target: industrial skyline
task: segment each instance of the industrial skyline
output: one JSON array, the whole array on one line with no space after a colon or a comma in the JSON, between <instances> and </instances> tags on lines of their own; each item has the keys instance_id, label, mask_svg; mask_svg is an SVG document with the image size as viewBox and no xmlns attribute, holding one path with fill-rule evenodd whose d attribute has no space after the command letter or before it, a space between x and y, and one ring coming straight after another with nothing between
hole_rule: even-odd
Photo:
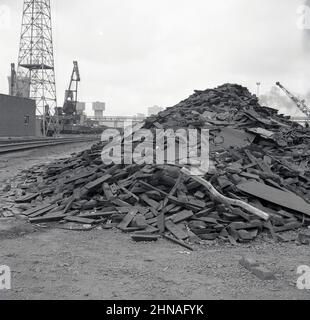
<instances>
[{"instance_id":1,"label":"industrial skyline","mask_svg":"<svg viewBox=\"0 0 310 320\"><path fill-rule=\"evenodd\" d=\"M203 89L227 82L241 83L256 93L256 82L261 82L261 94L265 93L280 79L295 92L306 94L309 89L306 79L310 77L308 53L304 50L305 32L297 28L297 8L304 2L298 0L285 3L280 0L273 0L263 3L258 0L253 0L250 7L245 0L214 2L202 0L196 0L192 2L171 0L168 4L162 0L144 2L140 0L122 1L92 0L92 7L80 0L71 1L51 0L54 37L55 63L58 100L62 101L72 58L78 59L84 76L80 89L80 101L104 101L107 105L106 115L121 115L145 113L148 107L156 104L162 107L168 107L192 93L193 88ZM1 50L0 55L2 63L0 67L0 92L8 93L7 77L11 62L17 62L22 6L22 0L1 0L0 4L9 7L11 16L9 28L0 30L0 36L8 50ZM165 4L165 11L160 10Z\"/></svg>"}]
</instances>

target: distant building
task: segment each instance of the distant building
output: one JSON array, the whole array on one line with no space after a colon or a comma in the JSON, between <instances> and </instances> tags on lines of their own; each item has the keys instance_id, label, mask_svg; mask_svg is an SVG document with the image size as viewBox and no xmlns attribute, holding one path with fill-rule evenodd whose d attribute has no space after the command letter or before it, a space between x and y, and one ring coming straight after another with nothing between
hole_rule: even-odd
<instances>
[{"instance_id":1,"label":"distant building","mask_svg":"<svg viewBox=\"0 0 310 320\"><path fill-rule=\"evenodd\" d=\"M142 113L137 113L136 117L139 118L146 118L146 115Z\"/></svg>"},{"instance_id":2,"label":"distant building","mask_svg":"<svg viewBox=\"0 0 310 320\"><path fill-rule=\"evenodd\" d=\"M77 102L76 109L78 115L83 115L86 109L86 103L84 102Z\"/></svg>"},{"instance_id":3,"label":"distant building","mask_svg":"<svg viewBox=\"0 0 310 320\"><path fill-rule=\"evenodd\" d=\"M94 112L94 117L97 118L102 118L103 116L103 112L105 111L106 107L105 103L103 102L95 102L92 104L92 108Z\"/></svg>"},{"instance_id":4,"label":"distant building","mask_svg":"<svg viewBox=\"0 0 310 320\"><path fill-rule=\"evenodd\" d=\"M160 112L164 110L164 109L160 107L155 105L156 106L150 107L148 109L148 114L149 116L154 115L156 115Z\"/></svg>"},{"instance_id":5,"label":"distant building","mask_svg":"<svg viewBox=\"0 0 310 320\"><path fill-rule=\"evenodd\" d=\"M0 94L0 136L11 137L15 137L36 136L36 106L35 101L30 99L8 95Z\"/></svg>"}]
</instances>

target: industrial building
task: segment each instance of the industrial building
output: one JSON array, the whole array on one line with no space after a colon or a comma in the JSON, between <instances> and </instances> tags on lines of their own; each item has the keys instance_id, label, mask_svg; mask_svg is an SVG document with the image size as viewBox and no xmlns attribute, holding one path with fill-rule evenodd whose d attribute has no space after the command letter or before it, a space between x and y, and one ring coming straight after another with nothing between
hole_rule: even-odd
<instances>
[{"instance_id":1,"label":"industrial building","mask_svg":"<svg viewBox=\"0 0 310 320\"><path fill-rule=\"evenodd\" d=\"M77 102L76 107L76 111L78 115L84 115L85 113L86 107L86 103L84 102Z\"/></svg>"},{"instance_id":2,"label":"industrial building","mask_svg":"<svg viewBox=\"0 0 310 320\"><path fill-rule=\"evenodd\" d=\"M0 94L0 136L12 137L25 136L36 136L36 105L34 100L20 97L12 96L8 95Z\"/></svg>"},{"instance_id":3,"label":"industrial building","mask_svg":"<svg viewBox=\"0 0 310 320\"><path fill-rule=\"evenodd\" d=\"M92 103L92 108L94 112L94 115L95 119L101 119L103 116L103 112L105 111L106 107L104 102L97 102L99 101Z\"/></svg>"}]
</instances>

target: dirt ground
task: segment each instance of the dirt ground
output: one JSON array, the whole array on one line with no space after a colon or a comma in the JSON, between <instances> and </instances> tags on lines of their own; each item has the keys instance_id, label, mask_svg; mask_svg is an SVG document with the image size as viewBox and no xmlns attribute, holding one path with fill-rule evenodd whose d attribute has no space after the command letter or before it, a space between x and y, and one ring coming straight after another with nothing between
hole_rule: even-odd
<instances>
[{"instance_id":1,"label":"dirt ground","mask_svg":"<svg viewBox=\"0 0 310 320\"><path fill-rule=\"evenodd\" d=\"M253 243L234 246L212 242L206 242L200 245L194 245L195 251L191 252L177 245L162 239L155 243L134 243L128 234L124 234L117 230L97 230L78 232L52 228L35 230L31 227L23 234L0 237L0 265L10 266L12 273L12 290L0 290L0 299L207 299L310 299L310 291L298 290L296 286L298 265L310 265L310 253L309 246L298 246L294 243L277 243L266 237L260 238ZM0 183L13 176L23 169L41 162L47 162L87 147L86 143L72 146L61 146L7 156L0 156ZM238 264L241 255L251 255L275 273L276 281L262 281Z\"/></svg>"},{"instance_id":2,"label":"dirt ground","mask_svg":"<svg viewBox=\"0 0 310 320\"><path fill-rule=\"evenodd\" d=\"M76 143L69 145L60 145L56 146L30 150L11 154L0 155L0 183L2 183L7 179L9 179L18 174L21 170L28 169L37 164L43 163L47 163L51 162L56 159L68 157L73 153L79 152L88 148L93 144L90 142L83 143Z\"/></svg>"}]
</instances>

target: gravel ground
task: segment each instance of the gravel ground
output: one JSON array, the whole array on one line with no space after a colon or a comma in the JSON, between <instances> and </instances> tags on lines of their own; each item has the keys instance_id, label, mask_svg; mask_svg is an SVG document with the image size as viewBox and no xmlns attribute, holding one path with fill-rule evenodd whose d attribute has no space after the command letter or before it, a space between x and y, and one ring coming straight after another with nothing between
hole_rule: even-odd
<instances>
[{"instance_id":1,"label":"gravel ground","mask_svg":"<svg viewBox=\"0 0 310 320\"><path fill-rule=\"evenodd\" d=\"M195 252L189 252L180 247L165 240L161 240L156 243L135 243L130 240L130 236L115 230L95 230L88 232L79 232L56 229L49 229L10 239L1 240L0 244L1 263L10 266L12 271L12 291L0 291L0 299L301 299L310 300L310 291L301 291L296 288L297 275L296 270L299 265L310 263L309 247L297 246L293 243L282 245L267 241L258 241L249 245L242 245L235 247L213 243L195 246ZM277 279L273 281L262 281L239 265L238 260L243 254L253 256L275 273Z\"/></svg>"}]
</instances>

